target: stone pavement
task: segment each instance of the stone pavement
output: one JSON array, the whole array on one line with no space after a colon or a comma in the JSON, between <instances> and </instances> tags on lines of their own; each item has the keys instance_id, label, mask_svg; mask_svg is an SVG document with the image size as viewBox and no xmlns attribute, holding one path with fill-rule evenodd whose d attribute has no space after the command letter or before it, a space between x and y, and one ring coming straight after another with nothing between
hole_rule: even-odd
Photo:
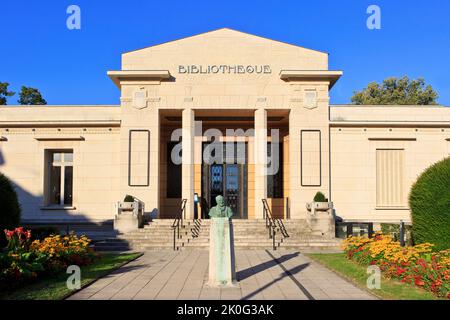
<instances>
[{"instance_id":1,"label":"stone pavement","mask_svg":"<svg viewBox=\"0 0 450 320\"><path fill-rule=\"evenodd\" d=\"M263 250L248 250L236 251L237 276L238 280L237 286L232 288L212 288L207 286L208 276L208 250L186 250L184 251L146 251L144 255L136 260L120 268L73 295L68 299L181 299L192 300L203 299L214 300L223 299L300 300L341 299L375 299L375 297L355 286L324 267L296 251L288 250L271 251Z\"/></svg>"}]
</instances>

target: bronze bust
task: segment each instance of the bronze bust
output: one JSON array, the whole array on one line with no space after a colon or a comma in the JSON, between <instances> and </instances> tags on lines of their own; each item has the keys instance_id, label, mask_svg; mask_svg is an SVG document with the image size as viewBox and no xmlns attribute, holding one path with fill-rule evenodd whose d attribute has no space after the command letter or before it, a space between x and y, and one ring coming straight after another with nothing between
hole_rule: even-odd
<instances>
[{"instance_id":1,"label":"bronze bust","mask_svg":"<svg viewBox=\"0 0 450 320\"><path fill-rule=\"evenodd\" d=\"M215 198L216 200L217 205L211 208L209 212L209 216L212 218L219 217L226 217L230 218L233 216L233 212L231 208L227 206L225 206L224 198L220 195Z\"/></svg>"}]
</instances>

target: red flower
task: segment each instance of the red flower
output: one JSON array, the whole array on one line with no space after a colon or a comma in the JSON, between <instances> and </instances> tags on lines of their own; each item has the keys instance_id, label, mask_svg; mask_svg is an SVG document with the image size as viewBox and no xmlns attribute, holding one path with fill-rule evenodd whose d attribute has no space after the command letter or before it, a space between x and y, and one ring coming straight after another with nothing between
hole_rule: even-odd
<instances>
[{"instance_id":1,"label":"red flower","mask_svg":"<svg viewBox=\"0 0 450 320\"><path fill-rule=\"evenodd\" d=\"M426 269L427 267L427 263L423 258L419 258L421 259L418 259L416 263L420 266L423 268L421 269Z\"/></svg>"},{"instance_id":2,"label":"red flower","mask_svg":"<svg viewBox=\"0 0 450 320\"><path fill-rule=\"evenodd\" d=\"M398 267L397 266L396 275L399 276L406 272L406 269L405 269Z\"/></svg>"},{"instance_id":3,"label":"red flower","mask_svg":"<svg viewBox=\"0 0 450 320\"><path fill-rule=\"evenodd\" d=\"M438 280L436 280L436 281L432 283L431 288L432 291L437 291L439 288L441 284L442 283Z\"/></svg>"},{"instance_id":4,"label":"red flower","mask_svg":"<svg viewBox=\"0 0 450 320\"><path fill-rule=\"evenodd\" d=\"M11 239L12 236L13 238L14 233L13 229L12 231L10 231L6 229L4 231L7 239L9 239L7 240Z\"/></svg>"},{"instance_id":5,"label":"red flower","mask_svg":"<svg viewBox=\"0 0 450 320\"><path fill-rule=\"evenodd\" d=\"M422 281L421 276L414 276L415 285L419 286L423 286L426 284Z\"/></svg>"}]
</instances>

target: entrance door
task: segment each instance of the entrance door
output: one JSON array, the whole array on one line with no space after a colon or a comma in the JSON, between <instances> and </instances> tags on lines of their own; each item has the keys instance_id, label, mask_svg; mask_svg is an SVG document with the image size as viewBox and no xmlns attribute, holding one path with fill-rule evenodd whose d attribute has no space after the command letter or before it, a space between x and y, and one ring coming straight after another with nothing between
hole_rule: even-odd
<instances>
[{"instance_id":1,"label":"entrance door","mask_svg":"<svg viewBox=\"0 0 450 320\"><path fill-rule=\"evenodd\" d=\"M240 192L241 188L240 183L240 174L238 164L226 164L225 167L225 197L227 205L232 209L235 214L240 212Z\"/></svg>"},{"instance_id":2,"label":"entrance door","mask_svg":"<svg viewBox=\"0 0 450 320\"><path fill-rule=\"evenodd\" d=\"M247 218L247 163L236 163L237 156L235 156L235 161L226 161L229 162L235 162L233 163L219 163L209 164L203 163L202 168L202 197L205 202L202 206L202 218L208 218L207 214L210 208L216 205L216 201L215 198L219 195L223 195L226 205L232 209L234 214L233 218L237 219L242 218ZM234 154L237 155L236 151Z\"/></svg>"}]
</instances>

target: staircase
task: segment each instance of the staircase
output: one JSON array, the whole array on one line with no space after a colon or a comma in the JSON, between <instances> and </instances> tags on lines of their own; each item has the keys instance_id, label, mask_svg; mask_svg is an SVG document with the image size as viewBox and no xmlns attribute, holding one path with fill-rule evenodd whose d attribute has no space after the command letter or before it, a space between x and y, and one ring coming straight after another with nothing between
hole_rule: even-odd
<instances>
[{"instance_id":1,"label":"staircase","mask_svg":"<svg viewBox=\"0 0 450 320\"><path fill-rule=\"evenodd\" d=\"M173 242L174 234L172 226L174 220L168 219L156 219L141 228L124 234L120 234L113 238L108 238L95 244L96 250L101 251L151 250L157 250L164 249L173 250ZM339 252L340 239L325 239L319 236L312 235L305 220L276 220L277 225L275 239L275 245L277 249L293 249L305 252ZM235 249L273 249L273 240L269 238L269 231L266 227L265 219L244 220L234 219L232 223ZM198 249L209 249L210 219L199 220L185 220L180 230L180 239L176 238L175 250Z\"/></svg>"}]
</instances>

